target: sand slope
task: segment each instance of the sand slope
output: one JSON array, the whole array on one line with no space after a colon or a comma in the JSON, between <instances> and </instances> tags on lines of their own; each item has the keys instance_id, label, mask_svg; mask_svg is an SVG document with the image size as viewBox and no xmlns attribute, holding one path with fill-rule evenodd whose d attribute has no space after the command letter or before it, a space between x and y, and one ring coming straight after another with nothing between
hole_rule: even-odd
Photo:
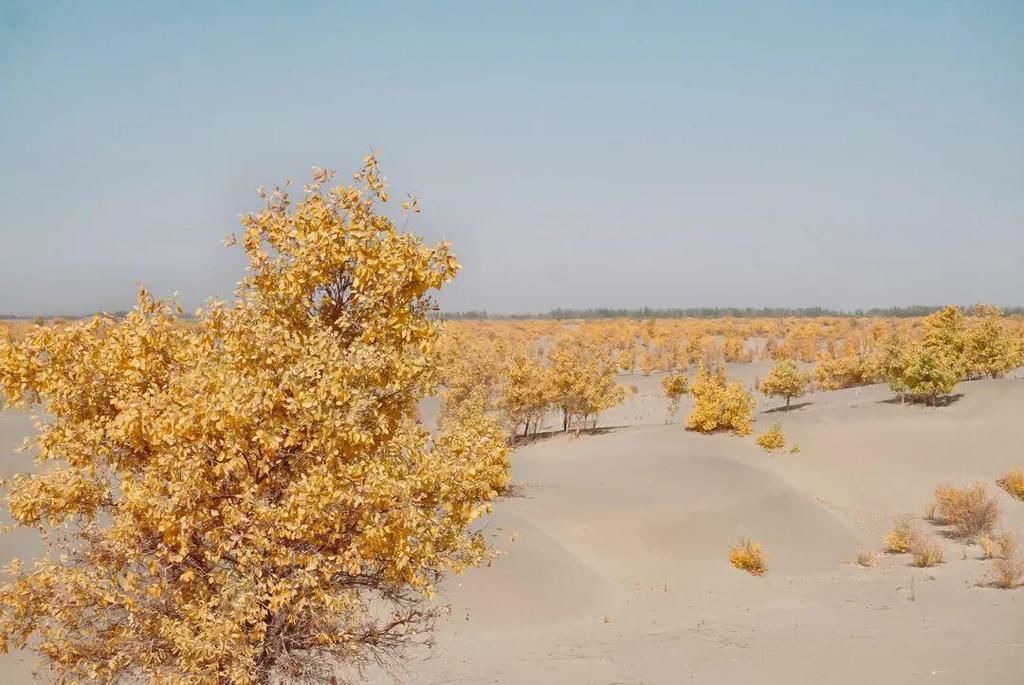
<instances>
[{"instance_id":1,"label":"sand slope","mask_svg":"<svg viewBox=\"0 0 1024 685\"><path fill-rule=\"evenodd\" d=\"M545 438L518 450L514 457L514 479L527 485L525 497L502 500L486 526L495 546L506 552L487 568L474 570L450 583L442 594L453 610L440 629L437 647L393 674L372 673L374 682L443 683L864 683L1024 683L1024 590L1009 592L976 586L987 567L974 548L943 539L948 562L934 569L914 569L906 556L885 556L874 569L851 565L859 548L877 549L896 513L923 510L937 482L991 481L1024 458L1024 380L966 382L961 400L937 410L898 405L884 386L809 395L791 412L771 412L777 403L762 401L758 431L778 420L803 452L770 458L748 439L690 434L676 424L667 426L657 376L624 378L639 393L602 420L602 425L622 426L601 435ZM742 534L763 542L769 558L770 574L756 579L729 567L727 547ZM1007 524L1024 533L1024 505L999 492Z\"/></svg>"},{"instance_id":2,"label":"sand slope","mask_svg":"<svg viewBox=\"0 0 1024 685\"><path fill-rule=\"evenodd\" d=\"M1024 590L1006 592L976 585L987 569L976 549L943 539L948 562L934 569L913 569L904 556L884 556L874 569L851 565L859 548L877 549L895 514L923 510L937 482L991 481L1024 460L1024 379L963 383L962 399L945 408L899 406L885 387L810 394L791 412L771 411L780 403L763 400L755 429L761 431L777 420L803 451L770 458L748 438L694 435L681 429L688 405L670 426L658 376L623 376L623 385L637 385L638 393L602 418L600 435L547 437L516 450L513 479L524 486L524 495L501 500L482 524L494 547L503 553L489 565L445 582L439 601L451 607L440 626L435 650L414 652L398 671L365 674L374 683L857 683L1024 683ZM763 543L771 570L757 579L728 566L727 548L742 535ZM4 475L30 467L26 456L6 456L31 425L23 414L0 413L0 446ZM0 659L0 683L28 682L28 658L18 655ZM33 556L40 549L30 534L3 537L0 557ZM1024 535L1024 505L999 491L1006 522ZM747 383L765 371L755 364L731 369Z\"/></svg>"}]
</instances>

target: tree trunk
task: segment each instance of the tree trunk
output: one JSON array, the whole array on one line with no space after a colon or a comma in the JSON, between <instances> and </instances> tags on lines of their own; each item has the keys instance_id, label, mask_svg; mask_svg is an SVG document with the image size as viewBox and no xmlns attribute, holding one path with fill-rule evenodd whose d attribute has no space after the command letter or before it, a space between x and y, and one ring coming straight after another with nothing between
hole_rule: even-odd
<instances>
[{"instance_id":1,"label":"tree trunk","mask_svg":"<svg viewBox=\"0 0 1024 685\"><path fill-rule=\"evenodd\" d=\"M790 396L786 396L786 409L789 410L790 408L791 398Z\"/></svg>"}]
</instances>

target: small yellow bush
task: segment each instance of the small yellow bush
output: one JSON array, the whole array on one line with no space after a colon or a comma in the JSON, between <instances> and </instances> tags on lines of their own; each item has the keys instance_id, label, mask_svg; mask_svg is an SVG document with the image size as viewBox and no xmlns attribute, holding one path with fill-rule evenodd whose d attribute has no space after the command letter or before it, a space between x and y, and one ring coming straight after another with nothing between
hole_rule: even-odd
<instances>
[{"instance_id":1,"label":"small yellow bush","mask_svg":"<svg viewBox=\"0 0 1024 685\"><path fill-rule=\"evenodd\" d=\"M730 563L736 568L747 571L753 575L763 575L767 570L765 558L761 545L746 538L743 538L735 545L730 549L729 558Z\"/></svg>"},{"instance_id":2,"label":"small yellow bush","mask_svg":"<svg viewBox=\"0 0 1024 685\"><path fill-rule=\"evenodd\" d=\"M983 483L977 483L961 488L947 485L939 485L935 491L935 509L938 520L955 528L958 536L964 539L972 540L991 533L995 528L1000 516L998 503Z\"/></svg>"},{"instance_id":3,"label":"small yellow bush","mask_svg":"<svg viewBox=\"0 0 1024 685\"><path fill-rule=\"evenodd\" d=\"M745 436L752 432L754 401L751 395L737 382L729 383L722 369L711 371L703 367L699 371L692 386L691 392L695 403L693 411L686 419L686 429L706 433L710 433L722 430L730 430L738 435Z\"/></svg>"},{"instance_id":4,"label":"small yellow bush","mask_svg":"<svg viewBox=\"0 0 1024 685\"><path fill-rule=\"evenodd\" d=\"M919 539L923 536L912 516L908 514L901 514L896 519L894 529L886 536L884 544L886 551L899 554L906 553L910 551L915 541Z\"/></svg>"},{"instance_id":5,"label":"small yellow bush","mask_svg":"<svg viewBox=\"0 0 1024 685\"><path fill-rule=\"evenodd\" d=\"M939 543L932 537L919 536L912 540L909 551L913 558L913 565L920 567L931 567L943 562L944 556L943 549Z\"/></svg>"},{"instance_id":6,"label":"small yellow bush","mask_svg":"<svg viewBox=\"0 0 1024 685\"><path fill-rule=\"evenodd\" d=\"M757 437L756 442L770 454L783 450L786 445L784 434L781 425L777 423Z\"/></svg>"},{"instance_id":7,"label":"small yellow bush","mask_svg":"<svg viewBox=\"0 0 1024 685\"><path fill-rule=\"evenodd\" d=\"M1010 471L1004 476L997 480L997 484L1010 494L1018 499L1024 500L1024 469L1016 468Z\"/></svg>"}]
</instances>

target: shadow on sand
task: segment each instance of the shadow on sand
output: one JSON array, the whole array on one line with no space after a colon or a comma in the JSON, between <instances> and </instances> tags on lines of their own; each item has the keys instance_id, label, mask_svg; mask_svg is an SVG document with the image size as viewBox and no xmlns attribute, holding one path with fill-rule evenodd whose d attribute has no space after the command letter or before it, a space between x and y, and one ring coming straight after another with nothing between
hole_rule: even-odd
<instances>
[{"instance_id":1,"label":"shadow on sand","mask_svg":"<svg viewBox=\"0 0 1024 685\"><path fill-rule=\"evenodd\" d=\"M912 401L909 399L901 400L898 396L891 398L877 401L878 404L901 405L927 407L945 407L954 404L960 400L964 395L963 393L957 393L937 398L929 404L923 401Z\"/></svg>"},{"instance_id":2,"label":"shadow on sand","mask_svg":"<svg viewBox=\"0 0 1024 685\"><path fill-rule=\"evenodd\" d=\"M548 440L560 436L567 435L571 438L587 435L603 435L613 433L630 426L624 425L619 426L615 426L583 428L578 431L574 428L571 428L566 431L560 430L552 430L539 432L528 436L518 435L510 438L510 444L514 447L526 445L533 443Z\"/></svg>"},{"instance_id":3,"label":"shadow on sand","mask_svg":"<svg viewBox=\"0 0 1024 685\"><path fill-rule=\"evenodd\" d=\"M760 413L766 414L777 413L784 413L797 410L814 404L812 401L791 404L788 408L785 405L766 410Z\"/></svg>"}]
</instances>

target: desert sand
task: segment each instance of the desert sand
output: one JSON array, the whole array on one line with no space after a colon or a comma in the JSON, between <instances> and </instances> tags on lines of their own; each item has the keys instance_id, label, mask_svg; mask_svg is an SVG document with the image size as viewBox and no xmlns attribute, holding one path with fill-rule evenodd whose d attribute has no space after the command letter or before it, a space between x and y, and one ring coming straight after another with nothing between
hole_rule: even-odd
<instances>
[{"instance_id":1,"label":"desert sand","mask_svg":"<svg viewBox=\"0 0 1024 685\"><path fill-rule=\"evenodd\" d=\"M936 483L986 481L999 496L1005 526L1024 534L1024 505L993 486L994 479L1024 460L1024 378L963 382L958 401L944 407L901 406L886 386L813 393L795 401L793 411L776 411L781 402L761 398L755 432L778 420L801 451L770 457L749 438L687 433L681 423L690 407L687 399L671 425L657 374L621 376L620 383L638 390L625 404L603 415L594 434L542 436L513 453L513 476L520 494L500 500L481 526L500 555L489 565L446 581L438 601L451 609L439 625L434 648L414 651L396 668L364 674L373 683L893 683L1019 683L1024 681L1024 590L1006 591L980 585L988 569L977 548L941 537L947 561L936 568L914 568L906 555L881 555L873 568L853 564L860 550L878 550L896 514L923 512ZM29 468L30 460L11 451L32 426L25 414L0 412L1 475ZM763 543L770 571L756 578L729 566L728 547L743 535ZM0 538L2 560L39 554L39 544L28 533ZM3 683L29 682L32 656L17 653L0 661ZM769 367L758 363L730 367L729 374L749 384Z\"/></svg>"}]
</instances>

